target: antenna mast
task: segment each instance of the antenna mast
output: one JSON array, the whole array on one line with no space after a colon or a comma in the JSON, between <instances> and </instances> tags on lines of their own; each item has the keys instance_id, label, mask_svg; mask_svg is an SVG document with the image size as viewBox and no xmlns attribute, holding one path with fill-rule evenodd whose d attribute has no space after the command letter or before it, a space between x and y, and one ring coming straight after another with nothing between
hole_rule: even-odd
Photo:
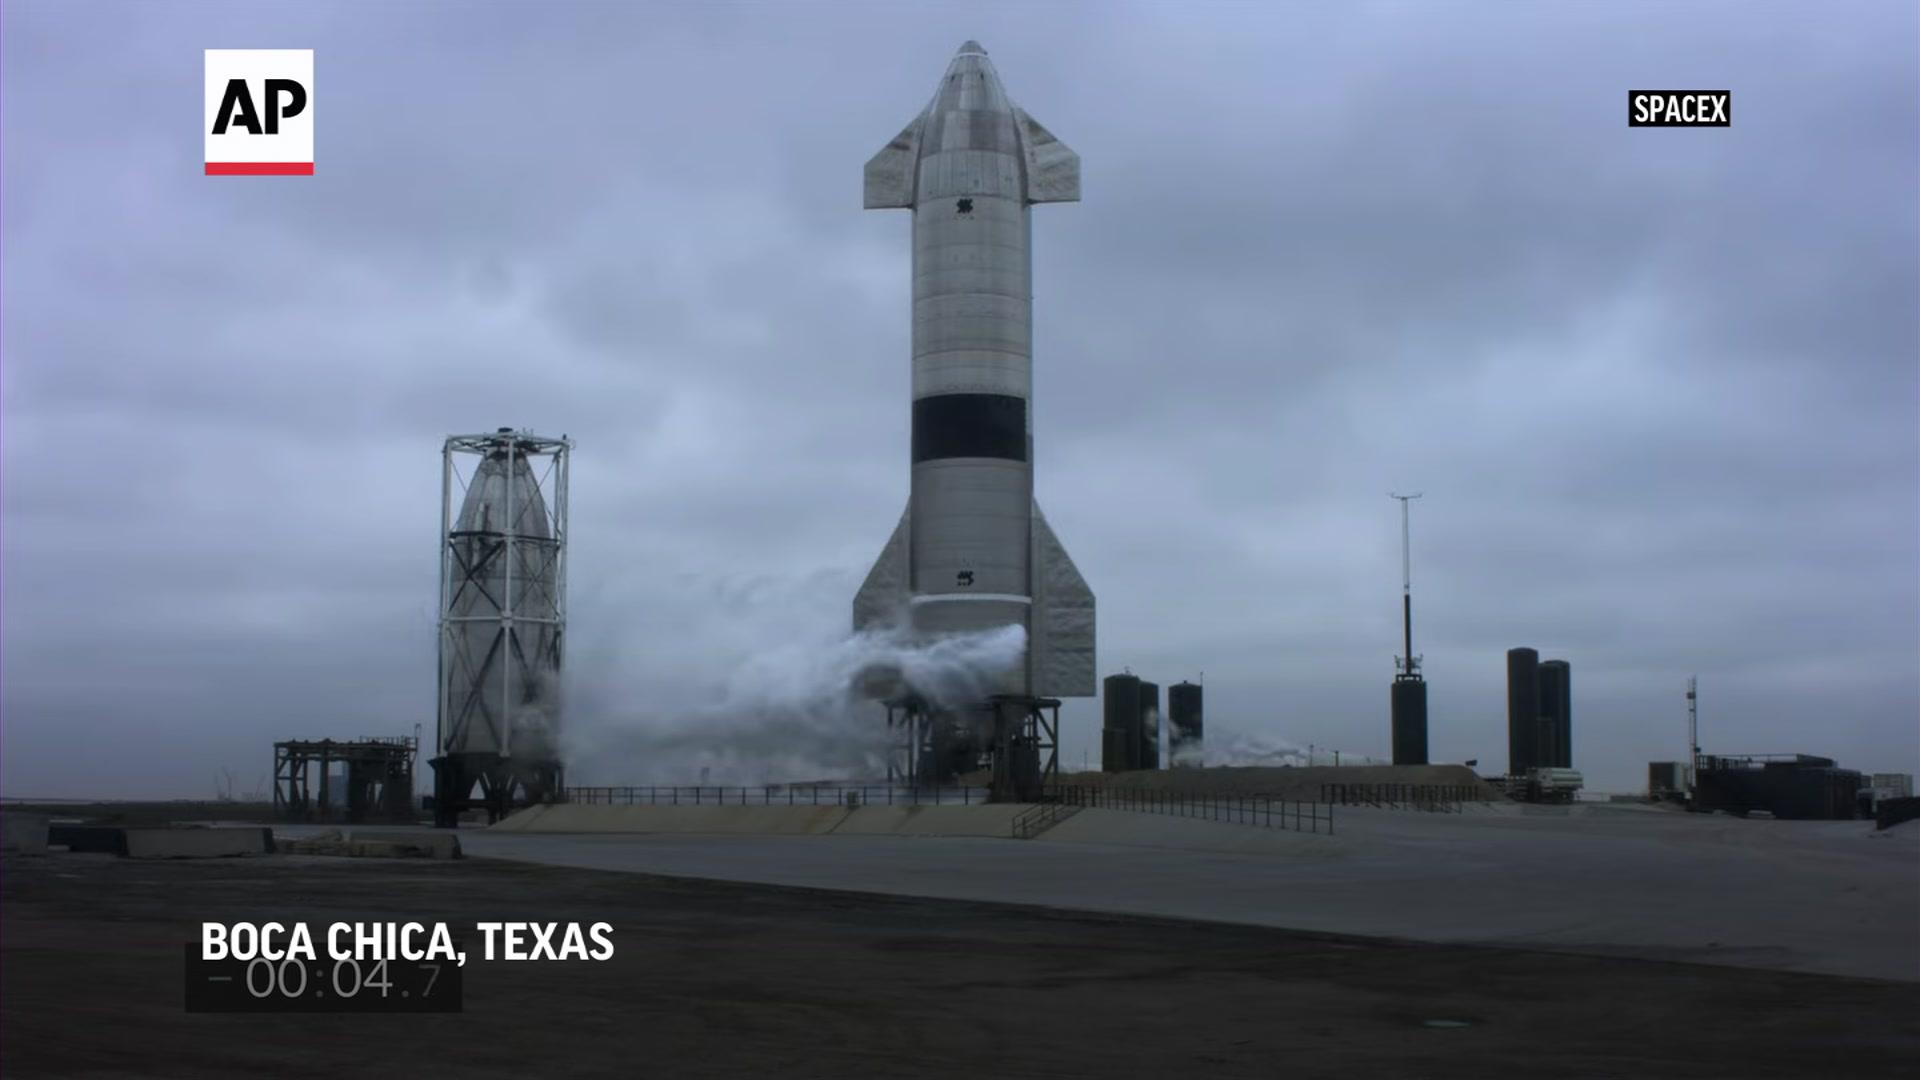
<instances>
[{"instance_id":1,"label":"antenna mast","mask_svg":"<svg viewBox=\"0 0 1920 1080\"><path fill-rule=\"evenodd\" d=\"M1689 740L1691 758L1689 763L1697 770L1700 756L1698 743L1697 728L1697 676L1689 676L1686 695L1688 710Z\"/></svg>"},{"instance_id":2,"label":"antenna mast","mask_svg":"<svg viewBox=\"0 0 1920 1080\"><path fill-rule=\"evenodd\" d=\"M1411 500L1422 497L1423 493L1416 493L1409 495L1390 494L1391 498L1398 499L1402 503L1403 577L1403 609L1404 655L1395 659L1399 670L1397 678L1406 679L1418 678L1420 658L1413 653L1411 640L1410 555L1410 536L1409 505Z\"/></svg>"}]
</instances>

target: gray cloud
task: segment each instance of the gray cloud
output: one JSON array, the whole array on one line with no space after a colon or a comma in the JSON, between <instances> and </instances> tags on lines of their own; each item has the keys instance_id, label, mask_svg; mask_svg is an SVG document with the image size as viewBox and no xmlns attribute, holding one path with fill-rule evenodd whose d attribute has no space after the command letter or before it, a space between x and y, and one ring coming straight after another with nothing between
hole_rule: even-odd
<instances>
[{"instance_id":1,"label":"gray cloud","mask_svg":"<svg viewBox=\"0 0 1920 1080\"><path fill-rule=\"evenodd\" d=\"M1041 502L1101 600L1101 665L1173 680L1205 671L1214 725L1379 755L1398 627L1396 489L1416 489L1417 632L1432 684L1435 755L1504 762L1503 649L1529 643L1574 663L1576 761L1599 787L1635 787L1645 761L1681 752L1685 676L1699 672L1710 749L1831 753L1860 768L1920 768L1920 101L1920 16L1897 5L1366 6L1148 5L151 5L26 2L6 5L0 85L0 560L0 787L10 794L204 794L219 767L264 774L271 739L431 729L436 451L444 433L512 424L576 436L572 657L583 701L650 696L689 715L768 649L831 636L906 497L907 218L859 211L859 165L920 106L959 40L984 41L1015 97L1084 156L1086 202L1036 209L1036 408ZM315 47L318 174L310 180L225 180L198 175L201 49L260 45ZM1726 131L1629 131L1620 113L1627 88L1731 87L1736 119ZM1094 702L1066 710L1068 760L1098 751Z\"/></svg>"}]
</instances>

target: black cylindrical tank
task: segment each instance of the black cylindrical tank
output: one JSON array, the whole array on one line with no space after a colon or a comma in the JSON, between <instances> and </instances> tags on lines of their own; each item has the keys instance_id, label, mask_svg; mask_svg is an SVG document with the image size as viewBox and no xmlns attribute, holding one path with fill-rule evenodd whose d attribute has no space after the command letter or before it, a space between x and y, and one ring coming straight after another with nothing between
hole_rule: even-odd
<instances>
[{"instance_id":1,"label":"black cylindrical tank","mask_svg":"<svg viewBox=\"0 0 1920 1080\"><path fill-rule=\"evenodd\" d=\"M1141 679L1130 674L1111 675L1103 680L1103 708L1105 728L1118 734L1103 743L1103 770L1111 772L1141 769L1142 718Z\"/></svg>"},{"instance_id":2,"label":"black cylindrical tank","mask_svg":"<svg viewBox=\"0 0 1920 1080\"><path fill-rule=\"evenodd\" d=\"M1139 769L1159 769L1161 765L1160 738L1160 697L1158 684L1140 680L1139 685L1140 746Z\"/></svg>"},{"instance_id":3,"label":"black cylindrical tank","mask_svg":"<svg viewBox=\"0 0 1920 1080\"><path fill-rule=\"evenodd\" d=\"M1547 741L1537 752L1541 764L1561 768L1571 768L1570 713L1570 664L1564 660L1546 660L1539 665L1539 688L1542 737Z\"/></svg>"},{"instance_id":4,"label":"black cylindrical tank","mask_svg":"<svg viewBox=\"0 0 1920 1080\"><path fill-rule=\"evenodd\" d=\"M1168 688L1167 714L1169 723L1168 746L1169 767L1198 766L1204 764L1203 743L1203 695L1201 685L1183 681Z\"/></svg>"},{"instance_id":5,"label":"black cylindrical tank","mask_svg":"<svg viewBox=\"0 0 1920 1080\"><path fill-rule=\"evenodd\" d=\"M1424 765L1428 763L1427 696L1425 680L1403 678L1393 682L1391 693L1391 725L1392 759L1394 765Z\"/></svg>"},{"instance_id":6,"label":"black cylindrical tank","mask_svg":"<svg viewBox=\"0 0 1920 1080\"><path fill-rule=\"evenodd\" d=\"M1538 652L1531 648L1522 647L1510 649L1507 654L1509 721L1509 775L1523 775L1535 767L1547 764L1537 759L1538 726L1541 713Z\"/></svg>"}]
</instances>

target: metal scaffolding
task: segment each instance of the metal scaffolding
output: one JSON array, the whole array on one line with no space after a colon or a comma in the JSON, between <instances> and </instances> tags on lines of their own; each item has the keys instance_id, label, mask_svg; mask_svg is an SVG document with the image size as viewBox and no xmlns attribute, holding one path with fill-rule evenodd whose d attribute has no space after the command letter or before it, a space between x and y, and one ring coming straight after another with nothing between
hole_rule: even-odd
<instances>
[{"instance_id":1,"label":"metal scaffolding","mask_svg":"<svg viewBox=\"0 0 1920 1080\"><path fill-rule=\"evenodd\" d=\"M351 823L374 820L413 821L414 761L418 743L411 737L368 737L357 740L294 740L275 742L273 805L277 816L292 821L344 821ZM343 790L334 790L335 765L344 767ZM312 775L316 766L319 773L316 798Z\"/></svg>"},{"instance_id":2,"label":"metal scaffolding","mask_svg":"<svg viewBox=\"0 0 1920 1080\"><path fill-rule=\"evenodd\" d=\"M915 695L886 701L889 742L887 781L916 787L943 786L981 768L991 769L990 798L994 801L1034 801L1048 785L1058 783L1058 699L1013 695L993 695L970 710L940 710Z\"/></svg>"},{"instance_id":3,"label":"metal scaffolding","mask_svg":"<svg viewBox=\"0 0 1920 1080\"><path fill-rule=\"evenodd\" d=\"M559 796L564 776L559 754L560 686L565 631L570 441L502 428L491 434L448 437L444 445L441 511L439 669L434 802L436 825L453 826L464 811L482 807L493 821L513 807Z\"/></svg>"}]
</instances>

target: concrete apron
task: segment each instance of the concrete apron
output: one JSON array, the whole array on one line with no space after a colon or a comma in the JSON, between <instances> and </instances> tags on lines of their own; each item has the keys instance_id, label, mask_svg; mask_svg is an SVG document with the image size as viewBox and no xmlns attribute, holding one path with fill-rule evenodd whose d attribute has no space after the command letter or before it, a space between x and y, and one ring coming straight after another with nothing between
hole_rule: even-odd
<instances>
[{"instance_id":1,"label":"concrete apron","mask_svg":"<svg viewBox=\"0 0 1920 1080\"><path fill-rule=\"evenodd\" d=\"M762 835L896 835L1009 837L1014 817L1031 808L1029 804L992 804L968 806L865 806L853 809L842 806L696 806L551 804L528 808L494 825L490 831L534 833L733 834Z\"/></svg>"}]
</instances>

